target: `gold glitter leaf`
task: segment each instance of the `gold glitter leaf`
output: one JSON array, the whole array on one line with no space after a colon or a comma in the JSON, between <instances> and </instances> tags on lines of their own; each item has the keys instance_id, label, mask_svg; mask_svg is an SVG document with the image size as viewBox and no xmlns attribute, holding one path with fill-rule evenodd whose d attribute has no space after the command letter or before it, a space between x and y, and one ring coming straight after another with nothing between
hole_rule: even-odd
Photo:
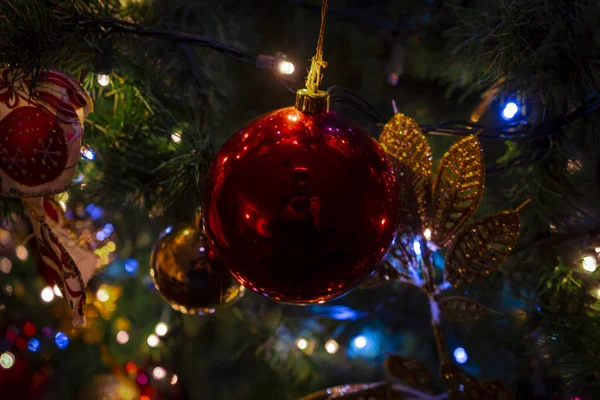
<instances>
[{"instance_id":1,"label":"gold glitter leaf","mask_svg":"<svg viewBox=\"0 0 600 400\"><path fill-rule=\"evenodd\" d=\"M497 380L490 380L483 383L483 386L491 393L490 399L495 400L514 400L515 396L510 391L503 383Z\"/></svg>"},{"instance_id":2,"label":"gold glitter leaf","mask_svg":"<svg viewBox=\"0 0 600 400\"><path fill-rule=\"evenodd\" d=\"M409 166L413 172L425 176L431 176L432 170L432 156L430 148L426 138L417 122L413 119L403 114L398 113L385 125L379 139L379 142L387 153L393 156L400 162Z\"/></svg>"},{"instance_id":3,"label":"gold glitter leaf","mask_svg":"<svg viewBox=\"0 0 600 400\"><path fill-rule=\"evenodd\" d=\"M491 214L467 226L456 235L447 252L444 271L445 279L455 287L463 283L472 283L475 279L489 275L497 270L510 254L517 242L520 226L518 212L510 210Z\"/></svg>"},{"instance_id":4,"label":"gold glitter leaf","mask_svg":"<svg viewBox=\"0 0 600 400\"><path fill-rule=\"evenodd\" d=\"M416 234L421 234L428 226L427 222L430 208L431 190L431 176L422 174L413 170L410 165L403 163L393 156L389 156L391 161L396 175L399 203L399 226Z\"/></svg>"},{"instance_id":5,"label":"gold glitter leaf","mask_svg":"<svg viewBox=\"0 0 600 400\"><path fill-rule=\"evenodd\" d=\"M385 361L385 365L388 372L392 375L408 385L415 388L424 390L431 391L433 385L432 381L432 377L429 371L420 363L416 360L395 355L388 355Z\"/></svg>"},{"instance_id":6,"label":"gold glitter leaf","mask_svg":"<svg viewBox=\"0 0 600 400\"><path fill-rule=\"evenodd\" d=\"M491 311L487 306L472 300L463 297L455 296L442 298L438 303L443 316L454 322L467 322L482 319Z\"/></svg>"},{"instance_id":7,"label":"gold glitter leaf","mask_svg":"<svg viewBox=\"0 0 600 400\"><path fill-rule=\"evenodd\" d=\"M440 246L445 246L451 238L470 217L477 210L483 194L485 177L482 151L479 141L476 136L471 135L462 139L451 147L442 159L433 186L433 203L434 213L432 238L434 242Z\"/></svg>"},{"instance_id":8,"label":"gold glitter leaf","mask_svg":"<svg viewBox=\"0 0 600 400\"><path fill-rule=\"evenodd\" d=\"M446 364L442 366L442 373L445 384L451 400L460 400L464 399L473 400L477 399L484 400L490 400L489 394L488 390L481 385L474 377L468 374L453 364Z\"/></svg>"}]
</instances>

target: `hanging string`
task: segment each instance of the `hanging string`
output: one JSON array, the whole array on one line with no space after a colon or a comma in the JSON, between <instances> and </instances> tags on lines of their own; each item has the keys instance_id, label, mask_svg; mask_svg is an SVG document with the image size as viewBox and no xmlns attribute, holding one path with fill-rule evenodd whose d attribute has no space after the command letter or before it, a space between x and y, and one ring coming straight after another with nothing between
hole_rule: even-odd
<instances>
[{"instance_id":1,"label":"hanging string","mask_svg":"<svg viewBox=\"0 0 600 400\"><path fill-rule=\"evenodd\" d=\"M323 60L323 47L325 31L326 18L326 14L328 6L328 0L323 0L321 14L321 23L319 37L315 56L312 57L310 70L306 82L306 87L310 95L315 95L319 90L319 86L323 78L322 71L327 66L327 62Z\"/></svg>"}]
</instances>

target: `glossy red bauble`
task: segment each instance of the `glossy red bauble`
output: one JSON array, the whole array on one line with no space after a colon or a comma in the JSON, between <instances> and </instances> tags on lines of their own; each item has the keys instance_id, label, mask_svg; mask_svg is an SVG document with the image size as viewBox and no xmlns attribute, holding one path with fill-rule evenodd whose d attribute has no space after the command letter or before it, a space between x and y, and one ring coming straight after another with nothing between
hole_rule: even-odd
<instances>
[{"instance_id":1,"label":"glossy red bauble","mask_svg":"<svg viewBox=\"0 0 600 400\"><path fill-rule=\"evenodd\" d=\"M204 208L207 234L219 255L238 281L251 290L278 301L299 304L320 303L343 295L371 273L392 242L397 228L398 202L395 179L389 160L377 143L354 121L333 111L308 114L291 107L274 111L251 122L233 135L224 145L216 156L208 176Z\"/></svg>"}]
</instances>

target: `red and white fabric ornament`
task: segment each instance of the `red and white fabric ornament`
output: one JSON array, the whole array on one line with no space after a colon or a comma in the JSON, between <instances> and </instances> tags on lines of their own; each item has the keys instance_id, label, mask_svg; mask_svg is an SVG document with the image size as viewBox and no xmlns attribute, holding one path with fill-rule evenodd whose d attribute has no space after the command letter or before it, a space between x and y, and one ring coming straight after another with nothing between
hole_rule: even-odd
<instances>
[{"instance_id":1,"label":"red and white fabric ornament","mask_svg":"<svg viewBox=\"0 0 600 400\"><path fill-rule=\"evenodd\" d=\"M77 245L60 205L47 196L65 191L74 177L80 154L81 140L84 129L84 121L93 108L93 102L87 93L75 79L63 73L51 70L40 73L35 84L30 77L18 76L8 69L0 69L0 196L21 198L29 215L39 249L42 276L58 286L72 310L74 327L85 325L85 286L92 276L98 262L97 256L92 252Z\"/></svg>"},{"instance_id":2,"label":"red and white fabric ornament","mask_svg":"<svg viewBox=\"0 0 600 400\"><path fill-rule=\"evenodd\" d=\"M87 93L75 79L58 71L44 71L39 74L33 91L31 77L17 76L8 69L1 69L0 76L0 195L11 197L38 197L61 192L65 190L73 178L80 155L81 139L84 129L83 124L87 116L93 110L93 102Z\"/></svg>"}]
</instances>

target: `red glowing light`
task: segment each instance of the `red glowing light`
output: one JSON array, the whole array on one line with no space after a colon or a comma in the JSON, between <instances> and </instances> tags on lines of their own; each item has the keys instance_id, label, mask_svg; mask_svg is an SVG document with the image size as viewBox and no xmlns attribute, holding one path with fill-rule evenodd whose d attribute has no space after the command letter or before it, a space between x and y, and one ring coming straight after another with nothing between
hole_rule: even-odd
<instances>
[{"instance_id":1,"label":"red glowing light","mask_svg":"<svg viewBox=\"0 0 600 400\"><path fill-rule=\"evenodd\" d=\"M248 219L250 219L250 215L249 214L245 214L245 218Z\"/></svg>"},{"instance_id":2,"label":"red glowing light","mask_svg":"<svg viewBox=\"0 0 600 400\"><path fill-rule=\"evenodd\" d=\"M151 400L151 398L150 397L146 395L142 395L140 398L140 400Z\"/></svg>"},{"instance_id":3,"label":"red glowing light","mask_svg":"<svg viewBox=\"0 0 600 400\"><path fill-rule=\"evenodd\" d=\"M23 329L25 334L29 336L34 336L36 332L36 328L34 324L30 322L25 323L25 324Z\"/></svg>"},{"instance_id":4,"label":"red glowing light","mask_svg":"<svg viewBox=\"0 0 600 400\"><path fill-rule=\"evenodd\" d=\"M387 221L384 217L381 221L381 224L382 226L386 224Z\"/></svg>"},{"instance_id":5,"label":"red glowing light","mask_svg":"<svg viewBox=\"0 0 600 400\"><path fill-rule=\"evenodd\" d=\"M132 362L127 362L125 368L128 373L133 373L137 372L137 365Z\"/></svg>"},{"instance_id":6,"label":"red glowing light","mask_svg":"<svg viewBox=\"0 0 600 400\"><path fill-rule=\"evenodd\" d=\"M5 335L5 339L10 343L14 343L16 341L19 331L19 329L18 328L14 326L10 326L7 330Z\"/></svg>"},{"instance_id":7,"label":"red glowing light","mask_svg":"<svg viewBox=\"0 0 600 400\"><path fill-rule=\"evenodd\" d=\"M146 374L142 373L140 373L137 377L137 379L136 380L139 385L146 385L148 382L148 378Z\"/></svg>"}]
</instances>

